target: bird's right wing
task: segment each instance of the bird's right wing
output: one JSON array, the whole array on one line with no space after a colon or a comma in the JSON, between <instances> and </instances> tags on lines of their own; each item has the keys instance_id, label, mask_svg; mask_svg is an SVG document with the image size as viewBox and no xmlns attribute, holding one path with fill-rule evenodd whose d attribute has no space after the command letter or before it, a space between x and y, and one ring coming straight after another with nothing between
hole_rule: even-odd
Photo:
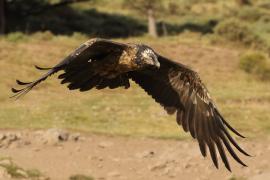
<instances>
[{"instance_id":1,"label":"bird's right wing","mask_svg":"<svg viewBox=\"0 0 270 180\"><path fill-rule=\"evenodd\" d=\"M92 65L90 61L92 59L99 59L113 53L118 53L124 50L128 45L124 44L103 39L96 38L88 41L84 43L59 63L51 68L43 68L36 66L37 69L42 70L48 70L47 73L42 76L38 79L34 81L30 82L23 82L16 79L17 84L25 86L24 88L18 89L12 88L12 92L16 94L10 97L18 98L30 91L34 87L41 82L45 80L50 76L55 73L61 70L65 70L66 72L65 74L73 77L64 77L67 81L71 80L68 78L75 78L75 83L79 83L85 79L91 72L89 69ZM77 70L74 75L74 71ZM118 82L118 79L114 80ZM63 77L65 75L62 75L62 79ZM97 80L98 78L93 79Z\"/></svg>"},{"instance_id":2,"label":"bird's right wing","mask_svg":"<svg viewBox=\"0 0 270 180\"><path fill-rule=\"evenodd\" d=\"M192 137L197 139L202 155L206 157L207 151L207 145L214 164L218 169L218 161L216 147L223 161L223 162L228 170L231 170L227 157L225 153L224 145L235 160L244 166L246 166L240 159L232 148L233 146L243 154L248 155L234 140L229 133L227 129L229 129L239 136L243 137L225 121L210 96L207 89L201 81L197 73L182 64L174 62L161 56L157 56L161 65L159 69L148 69L140 71L131 72L130 75L133 80L138 84L151 96L160 104L164 107L166 111L170 114L176 113L176 119L178 124L182 126L185 131L189 131L191 133Z\"/></svg>"}]
</instances>

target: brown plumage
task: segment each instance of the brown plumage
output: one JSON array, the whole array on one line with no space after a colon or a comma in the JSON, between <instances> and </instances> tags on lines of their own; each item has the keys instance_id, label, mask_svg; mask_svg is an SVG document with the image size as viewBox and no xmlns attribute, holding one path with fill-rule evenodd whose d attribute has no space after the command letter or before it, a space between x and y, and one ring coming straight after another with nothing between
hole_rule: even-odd
<instances>
[{"instance_id":1,"label":"brown plumage","mask_svg":"<svg viewBox=\"0 0 270 180\"><path fill-rule=\"evenodd\" d=\"M245 155L249 156L235 141L228 132L228 129L240 137L244 137L230 126L221 115L203 83L201 81L197 73L184 65L170 60L161 56L155 52L149 47L141 44L127 44L119 43L103 39L92 39L83 44L77 49L58 64L51 68L43 68L37 67L37 69L49 71L44 75L35 81L26 83L17 80L17 84L26 86L19 90L11 88L15 95L11 97L17 98L25 94L42 81L51 75L62 70L65 72L57 77L62 80L60 84L69 83L68 87L70 90L77 89L81 91L86 91L93 88L102 89L108 87L112 89L122 86L126 88L130 86L129 81L130 79L134 81L159 103L170 114L176 114L177 123L183 127L184 131L188 132L198 141L200 150L203 156L207 156L207 147L214 164L218 169L218 161L217 152L219 153L223 162L228 170L231 170L227 157L225 153L225 148L236 161L242 165L246 166L240 159L235 152L233 147Z\"/></svg>"}]
</instances>

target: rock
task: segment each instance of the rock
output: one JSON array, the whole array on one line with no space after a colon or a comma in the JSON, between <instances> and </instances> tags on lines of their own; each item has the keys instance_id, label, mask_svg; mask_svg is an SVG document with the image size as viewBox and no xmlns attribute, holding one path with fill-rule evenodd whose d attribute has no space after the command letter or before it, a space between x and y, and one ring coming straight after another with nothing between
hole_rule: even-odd
<instances>
[{"instance_id":1,"label":"rock","mask_svg":"<svg viewBox=\"0 0 270 180\"><path fill-rule=\"evenodd\" d=\"M36 131L32 134L36 137L40 137L44 134L44 130L38 130Z\"/></svg>"},{"instance_id":2,"label":"rock","mask_svg":"<svg viewBox=\"0 0 270 180\"><path fill-rule=\"evenodd\" d=\"M76 146L76 151L79 152L81 151L81 147L79 145L77 148Z\"/></svg>"},{"instance_id":3,"label":"rock","mask_svg":"<svg viewBox=\"0 0 270 180\"><path fill-rule=\"evenodd\" d=\"M10 179L11 177L8 173L6 169L2 167L0 167L0 179L7 180L5 179Z\"/></svg>"},{"instance_id":4,"label":"rock","mask_svg":"<svg viewBox=\"0 0 270 180\"><path fill-rule=\"evenodd\" d=\"M85 141L86 139L86 137L80 136L79 139L81 141ZM91 138L88 139L91 143L92 139Z\"/></svg>"},{"instance_id":5,"label":"rock","mask_svg":"<svg viewBox=\"0 0 270 180\"><path fill-rule=\"evenodd\" d=\"M48 177L39 177L38 180L50 180L50 178Z\"/></svg>"},{"instance_id":6,"label":"rock","mask_svg":"<svg viewBox=\"0 0 270 180\"><path fill-rule=\"evenodd\" d=\"M120 159L118 158L112 158L112 161L116 162L120 162Z\"/></svg>"},{"instance_id":7,"label":"rock","mask_svg":"<svg viewBox=\"0 0 270 180\"><path fill-rule=\"evenodd\" d=\"M15 142L21 139L21 134L19 133L8 132L10 133L1 134L0 141L0 147L4 147L7 148ZM14 148L17 145L13 145Z\"/></svg>"},{"instance_id":8,"label":"rock","mask_svg":"<svg viewBox=\"0 0 270 180\"><path fill-rule=\"evenodd\" d=\"M23 177L27 178L28 176L28 174L23 170L22 169L18 169L16 172L16 173L21 175Z\"/></svg>"},{"instance_id":9,"label":"rock","mask_svg":"<svg viewBox=\"0 0 270 180\"><path fill-rule=\"evenodd\" d=\"M107 148L113 145L113 143L111 142L100 142L98 145L98 147L103 148Z\"/></svg>"},{"instance_id":10,"label":"rock","mask_svg":"<svg viewBox=\"0 0 270 180\"><path fill-rule=\"evenodd\" d=\"M38 152L42 149L39 148L34 148L33 151Z\"/></svg>"},{"instance_id":11,"label":"rock","mask_svg":"<svg viewBox=\"0 0 270 180\"><path fill-rule=\"evenodd\" d=\"M81 135L79 134L81 133L76 133L71 135L70 136L70 140L75 141L75 142L79 141Z\"/></svg>"},{"instance_id":12,"label":"rock","mask_svg":"<svg viewBox=\"0 0 270 180\"><path fill-rule=\"evenodd\" d=\"M4 140L6 137L6 135L4 134L0 134L0 141Z\"/></svg>"},{"instance_id":13,"label":"rock","mask_svg":"<svg viewBox=\"0 0 270 180\"><path fill-rule=\"evenodd\" d=\"M58 136L58 139L61 141L67 141L69 137L69 133L65 132L60 132Z\"/></svg>"},{"instance_id":14,"label":"rock","mask_svg":"<svg viewBox=\"0 0 270 180\"><path fill-rule=\"evenodd\" d=\"M167 167L164 169L163 175L169 175L170 173L170 171L171 169Z\"/></svg>"},{"instance_id":15,"label":"rock","mask_svg":"<svg viewBox=\"0 0 270 180\"><path fill-rule=\"evenodd\" d=\"M6 137L7 135L6 139L11 142L15 141L19 139L20 139L21 136L16 133L7 133Z\"/></svg>"},{"instance_id":16,"label":"rock","mask_svg":"<svg viewBox=\"0 0 270 180\"><path fill-rule=\"evenodd\" d=\"M21 144L19 143L10 143L8 146L8 148L13 149L19 147L21 147Z\"/></svg>"},{"instance_id":17,"label":"rock","mask_svg":"<svg viewBox=\"0 0 270 180\"><path fill-rule=\"evenodd\" d=\"M188 169L193 166L189 163L186 163L184 166L185 169Z\"/></svg>"},{"instance_id":18,"label":"rock","mask_svg":"<svg viewBox=\"0 0 270 180\"><path fill-rule=\"evenodd\" d=\"M175 178L177 176L174 174L169 174L169 176L168 174L169 178Z\"/></svg>"},{"instance_id":19,"label":"rock","mask_svg":"<svg viewBox=\"0 0 270 180\"><path fill-rule=\"evenodd\" d=\"M155 155L154 151L145 151L141 153L137 153L136 156L136 157L141 158L150 158L154 156Z\"/></svg>"},{"instance_id":20,"label":"rock","mask_svg":"<svg viewBox=\"0 0 270 180\"><path fill-rule=\"evenodd\" d=\"M54 145L58 143L63 141L67 141L69 136L69 133L66 132L62 130L58 129L48 129L48 130L44 132L42 136L44 144L50 144Z\"/></svg>"},{"instance_id":21,"label":"rock","mask_svg":"<svg viewBox=\"0 0 270 180\"><path fill-rule=\"evenodd\" d=\"M202 176L201 175L200 180L208 180L208 177L204 176Z\"/></svg>"},{"instance_id":22,"label":"rock","mask_svg":"<svg viewBox=\"0 0 270 180\"><path fill-rule=\"evenodd\" d=\"M111 177L118 177L122 175L118 172L116 171L108 173L108 176Z\"/></svg>"},{"instance_id":23,"label":"rock","mask_svg":"<svg viewBox=\"0 0 270 180\"><path fill-rule=\"evenodd\" d=\"M12 164L12 163L11 159L7 158L5 158L1 160L0 163L2 165L8 165Z\"/></svg>"},{"instance_id":24,"label":"rock","mask_svg":"<svg viewBox=\"0 0 270 180\"><path fill-rule=\"evenodd\" d=\"M260 169L256 169L255 172L255 174L262 174L263 172L264 171Z\"/></svg>"},{"instance_id":25,"label":"rock","mask_svg":"<svg viewBox=\"0 0 270 180\"><path fill-rule=\"evenodd\" d=\"M106 178L104 177L97 177L97 180L106 180Z\"/></svg>"},{"instance_id":26,"label":"rock","mask_svg":"<svg viewBox=\"0 0 270 180\"><path fill-rule=\"evenodd\" d=\"M25 140L23 143L23 145L27 146L30 145L31 145L31 141L29 140Z\"/></svg>"},{"instance_id":27,"label":"rock","mask_svg":"<svg viewBox=\"0 0 270 180\"><path fill-rule=\"evenodd\" d=\"M93 160L94 159L92 155L88 155L87 158L89 160Z\"/></svg>"},{"instance_id":28,"label":"rock","mask_svg":"<svg viewBox=\"0 0 270 180\"><path fill-rule=\"evenodd\" d=\"M158 163L154 165L149 168L151 170L149 171L154 171L164 169L167 167L167 163Z\"/></svg>"},{"instance_id":29,"label":"rock","mask_svg":"<svg viewBox=\"0 0 270 180\"><path fill-rule=\"evenodd\" d=\"M100 161L100 162L104 160L102 157L98 156L90 156L88 157L92 159L90 160L95 160Z\"/></svg>"},{"instance_id":30,"label":"rock","mask_svg":"<svg viewBox=\"0 0 270 180\"><path fill-rule=\"evenodd\" d=\"M61 145L57 145L57 149L60 149L61 150L65 148Z\"/></svg>"},{"instance_id":31,"label":"rock","mask_svg":"<svg viewBox=\"0 0 270 180\"><path fill-rule=\"evenodd\" d=\"M249 180L265 180L269 179L270 175L270 172L265 172L267 173L262 173L258 175L252 176L254 177L249 178Z\"/></svg>"}]
</instances>

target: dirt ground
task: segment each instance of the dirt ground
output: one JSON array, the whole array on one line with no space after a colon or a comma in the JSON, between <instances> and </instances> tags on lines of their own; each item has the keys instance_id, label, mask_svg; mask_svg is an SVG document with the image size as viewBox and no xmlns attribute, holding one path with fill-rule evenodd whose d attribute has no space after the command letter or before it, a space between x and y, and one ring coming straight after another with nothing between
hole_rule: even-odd
<instances>
[{"instance_id":1,"label":"dirt ground","mask_svg":"<svg viewBox=\"0 0 270 180\"><path fill-rule=\"evenodd\" d=\"M91 175L97 180L180 180L187 180L191 179L198 180L224 180L242 179L257 180L265 180L270 179L270 168L269 164L270 156L270 138L258 139L250 139L238 140L240 143L253 157L240 157L250 166L245 168L239 165L231 159L231 164L233 173L229 173L220 162L220 170L215 169L209 157L205 158L201 156L196 142L190 139L186 140L168 140L144 138L118 137L88 134L60 134L60 139L58 131L51 130L45 131L25 131L21 132L17 131L7 133L12 136L13 140L1 144L0 153L1 157L11 157L15 163L24 168L34 168L39 170L51 179L56 180L68 179L71 175L78 174ZM14 139L14 132L17 137ZM2 134L7 132L0 131Z\"/></svg>"}]
</instances>

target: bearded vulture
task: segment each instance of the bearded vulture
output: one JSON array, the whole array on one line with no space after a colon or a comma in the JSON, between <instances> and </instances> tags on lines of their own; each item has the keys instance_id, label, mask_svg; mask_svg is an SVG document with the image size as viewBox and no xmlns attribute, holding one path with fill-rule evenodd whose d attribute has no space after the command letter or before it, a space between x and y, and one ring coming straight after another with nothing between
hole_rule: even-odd
<instances>
[{"instance_id":1,"label":"bearded vulture","mask_svg":"<svg viewBox=\"0 0 270 180\"><path fill-rule=\"evenodd\" d=\"M192 137L197 139L201 153L205 158L208 148L212 160L216 168L218 168L218 163L217 150L227 170L231 170L225 151L225 147L232 157L241 165L246 166L234 151L233 147L245 155L249 156L236 142L229 133L228 129L240 137L245 138L227 123L211 98L205 86L200 79L198 74L185 65L173 61L158 54L151 48L142 44L125 44L111 41L105 39L95 38L84 43L64 59L58 64L51 68L43 68L36 66L38 70L47 70L47 73L42 76L38 79L32 82L24 82L17 80L17 84L25 86L23 89L16 89L12 88L13 96L17 98L27 93L34 87L55 73L62 70L65 71L57 78L61 79L61 84L69 83L68 88L71 90L79 89L81 91L87 91L93 88L100 89L109 88L113 89L122 86L126 89L130 87L130 80L132 80L147 92L158 103L166 110L168 114L176 114L176 120L178 125L182 126L185 132L189 131Z\"/></svg>"}]
</instances>

